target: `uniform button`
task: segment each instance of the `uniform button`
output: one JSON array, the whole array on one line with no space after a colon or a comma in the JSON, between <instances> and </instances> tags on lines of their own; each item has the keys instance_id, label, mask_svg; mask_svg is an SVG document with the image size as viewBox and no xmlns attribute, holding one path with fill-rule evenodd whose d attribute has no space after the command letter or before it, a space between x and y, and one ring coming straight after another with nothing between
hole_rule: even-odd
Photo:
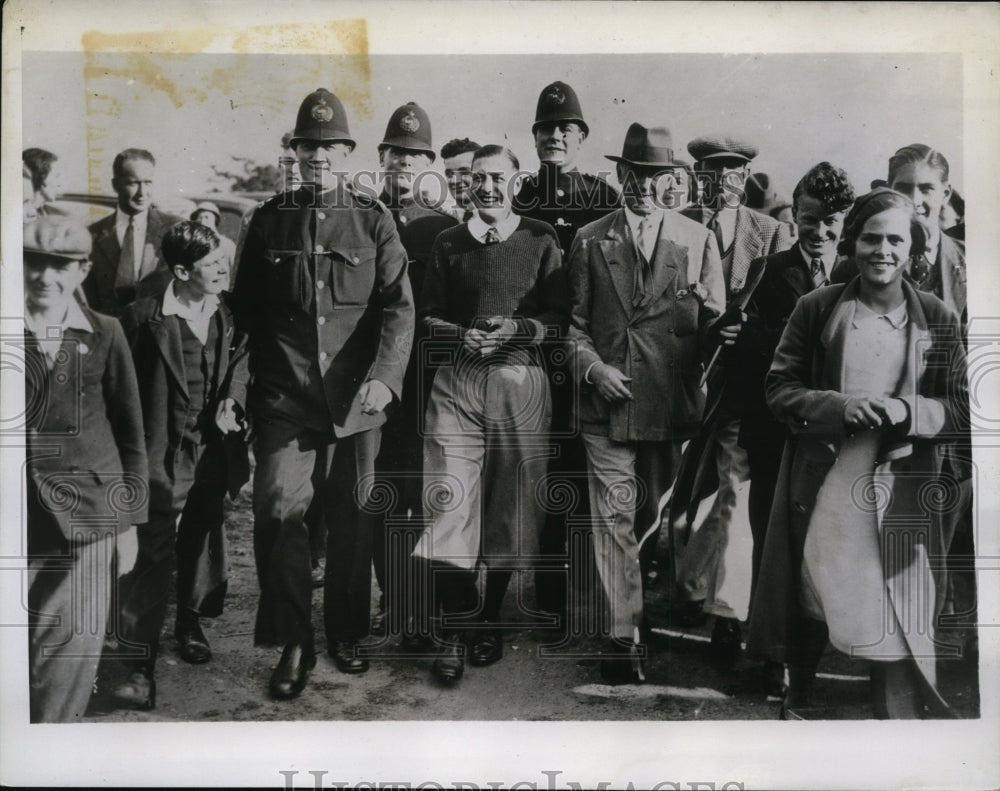
<instances>
[{"instance_id":1,"label":"uniform button","mask_svg":"<svg viewBox=\"0 0 1000 791\"><path fill-rule=\"evenodd\" d=\"M406 224L407 222L408 221L406 216L402 216L401 214L400 218L400 222L403 224Z\"/></svg>"},{"instance_id":2,"label":"uniform button","mask_svg":"<svg viewBox=\"0 0 1000 791\"><path fill-rule=\"evenodd\" d=\"M325 252L324 247L321 245L316 245L314 248L314 253L319 254L321 254Z\"/></svg>"},{"instance_id":3,"label":"uniform button","mask_svg":"<svg viewBox=\"0 0 1000 791\"><path fill-rule=\"evenodd\" d=\"M321 211L317 213L317 217L320 219L325 219L326 217L326 213Z\"/></svg>"},{"instance_id":4,"label":"uniform button","mask_svg":"<svg viewBox=\"0 0 1000 791\"><path fill-rule=\"evenodd\" d=\"M323 316L319 316L317 320L318 324L323 326L326 322L326 318Z\"/></svg>"},{"instance_id":5,"label":"uniform button","mask_svg":"<svg viewBox=\"0 0 1000 791\"><path fill-rule=\"evenodd\" d=\"M89 351L89 347L84 343L80 343L78 349L79 347L79 353L82 354L87 354Z\"/></svg>"},{"instance_id":6,"label":"uniform button","mask_svg":"<svg viewBox=\"0 0 1000 791\"><path fill-rule=\"evenodd\" d=\"M322 352L319 354L319 358L322 362L326 360L328 356L326 352Z\"/></svg>"},{"instance_id":7,"label":"uniform button","mask_svg":"<svg viewBox=\"0 0 1000 791\"><path fill-rule=\"evenodd\" d=\"M358 263L360 259L359 260L359 256L355 255L353 258L354 263Z\"/></svg>"},{"instance_id":8,"label":"uniform button","mask_svg":"<svg viewBox=\"0 0 1000 791\"><path fill-rule=\"evenodd\" d=\"M562 189L557 189L556 195L560 197L564 197L566 192Z\"/></svg>"},{"instance_id":9,"label":"uniform button","mask_svg":"<svg viewBox=\"0 0 1000 791\"><path fill-rule=\"evenodd\" d=\"M76 432L77 428L73 425L66 426L66 430L65 428L66 433L72 433Z\"/></svg>"},{"instance_id":10,"label":"uniform button","mask_svg":"<svg viewBox=\"0 0 1000 791\"><path fill-rule=\"evenodd\" d=\"M316 288L321 291L324 287L324 281L320 280L319 279L316 283Z\"/></svg>"}]
</instances>

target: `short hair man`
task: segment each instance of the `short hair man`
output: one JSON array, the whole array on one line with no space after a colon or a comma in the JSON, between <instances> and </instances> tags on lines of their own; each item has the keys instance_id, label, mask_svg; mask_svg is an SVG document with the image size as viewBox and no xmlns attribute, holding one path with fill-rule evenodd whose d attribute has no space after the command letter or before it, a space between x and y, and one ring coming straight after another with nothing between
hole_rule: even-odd
<instances>
[{"instance_id":1,"label":"short hair man","mask_svg":"<svg viewBox=\"0 0 1000 791\"><path fill-rule=\"evenodd\" d=\"M448 344L452 362L437 369L428 403L424 447L426 490L452 492L453 498L428 497L429 524L413 553L431 563L436 599L444 613L443 644L432 668L439 681L456 682L464 673L460 628L448 620L479 609L475 575L480 558L487 568L481 627L470 641L469 663L483 667L501 659L504 643L497 627L502 603L513 572L534 560L543 510L536 489L545 474L551 405L541 346L546 339L559 337L568 317L568 297L557 239L550 225L512 213L510 198L517 186L519 164L509 149L489 144L476 152L473 162L473 194L478 214L467 223L438 235L424 287L422 317L435 344Z\"/></svg>"},{"instance_id":2,"label":"short hair man","mask_svg":"<svg viewBox=\"0 0 1000 791\"><path fill-rule=\"evenodd\" d=\"M160 243L164 232L183 218L160 211L153 205L156 161L152 153L144 149L128 148L117 154L113 162L112 186L118 198L114 213L89 226L93 241L92 266L90 274L83 284L83 289L90 307L99 312L118 317L136 297L159 293L171 277L160 255Z\"/></svg>"},{"instance_id":3,"label":"short hair man","mask_svg":"<svg viewBox=\"0 0 1000 791\"><path fill-rule=\"evenodd\" d=\"M475 212L472 196L472 161L474 153L480 148L479 144L467 138L449 140L442 148L441 152L449 191L455 203L455 217L462 222L468 221Z\"/></svg>"},{"instance_id":4,"label":"short hair man","mask_svg":"<svg viewBox=\"0 0 1000 791\"><path fill-rule=\"evenodd\" d=\"M371 534L359 515L366 504L386 406L400 397L413 334L413 302L407 273L407 258L389 212L377 202L347 190L346 158L354 148L342 102L326 89L318 89L302 100L292 141L304 180L302 188L262 202L250 222L234 289L238 324L248 332L252 381L247 404L256 429L253 491L255 550L261 594L254 641L285 646L269 689L278 700L299 695L315 662L311 609L311 552L304 515L314 496L313 474L318 458L322 461L323 514L328 528L324 610L327 643L339 670L346 673L366 672L369 662L355 649L370 629Z\"/></svg>"},{"instance_id":5,"label":"short hair man","mask_svg":"<svg viewBox=\"0 0 1000 791\"><path fill-rule=\"evenodd\" d=\"M382 428L382 444L376 464L379 483L393 487L397 495L392 514L381 512L373 519L374 569L382 594L379 611L373 620L373 631L402 632L404 647L418 649L429 633L428 614L422 604L425 597L415 575L419 572L408 556L422 526L423 415L430 389L431 372L422 369L424 352L419 342L424 334L419 328L415 330L414 351L407 366L401 401ZM425 110L413 101L396 109L389 119L383 140L379 145L379 158L384 177L380 200L389 209L408 259L407 272L417 311L421 309L420 297L434 242L440 232L457 224L454 217L431 206L431 200L417 194L422 178L437 157L433 149L431 122ZM398 527L389 537L387 517Z\"/></svg>"},{"instance_id":6,"label":"short hair man","mask_svg":"<svg viewBox=\"0 0 1000 791\"><path fill-rule=\"evenodd\" d=\"M613 645L601 665L602 676L615 683L642 680L633 663L641 659L640 628L643 622L643 576L640 569L640 537L659 522L659 500L674 481L682 443L697 433L705 402L698 384L710 326L724 309L724 283L714 236L702 226L666 208L674 181L670 171L677 166L668 128L633 125L628 129L621 156L609 156L616 164L623 189L624 207L583 228L576 236L569 264L572 309L569 333L574 374L581 387L578 411L590 473L590 496L596 563L611 609Z\"/></svg>"},{"instance_id":7,"label":"short hair man","mask_svg":"<svg viewBox=\"0 0 1000 791\"><path fill-rule=\"evenodd\" d=\"M716 376L709 380L709 403L718 405L707 416L698 438L685 450L691 460L706 460L695 465L698 470L714 463L719 479L717 495L704 521L689 541L678 575L682 604L681 620L698 621L706 612L716 616L710 649L712 657L724 663L735 661L741 649L741 634L736 607L746 600L744 591L720 590L725 580L725 547L739 545L728 540L730 524L737 515L745 525L746 497L744 484L750 476L745 453L737 444L742 393L723 390L721 402L717 398L722 379ZM755 145L727 134L713 134L693 139L686 148L696 161L696 172L711 174L702 191L702 203L685 209L683 214L707 226L715 235L725 277L727 308L731 307L742 297L753 260L789 248L791 241L788 226L746 207L746 188L751 163L758 153ZM694 518L695 504L710 492L696 490L691 493L683 489L674 492L674 504L687 507L689 518ZM730 342L738 330L738 321L728 327Z\"/></svg>"},{"instance_id":8,"label":"short hair man","mask_svg":"<svg viewBox=\"0 0 1000 791\"><path fill-rule=\"evenodd\" d=\"M138 299L127 308L120 319L133 354L140 391L150 472L150 519L139 530L140 555L136 567L121 590L121 635L131 647L141 646L145 655L127 661L130 675L113 695L119 703L145 709L156 707L155 664L171 586L171 572L176 559L177 612L174 631L182 660L196 665L211 660L211 649L198 619L221 615L228 578L223 526L225 494L235 497L250 475L246 447L240 434L248 377L245 335L235 329L228 292L229 264L214 230L188 220L169 228L162 239L162 253L172 278L160 296Z\"/></svg>"}]
</instances>

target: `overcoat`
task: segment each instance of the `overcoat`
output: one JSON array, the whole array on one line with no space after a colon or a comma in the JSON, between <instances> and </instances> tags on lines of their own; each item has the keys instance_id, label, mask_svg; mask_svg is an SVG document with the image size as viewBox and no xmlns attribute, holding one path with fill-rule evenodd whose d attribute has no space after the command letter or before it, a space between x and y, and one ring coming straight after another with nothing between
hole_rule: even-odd
<instances>
[{"instance_id":1,"label":"overcoat","mask_svg":"<svg viewBox=\"0 0 1000 791\"><path fill-rule=\"evenodd\" d=\"M785 448L764 549L761 572L752 608L748 650L778 663L796 659L795 626L800 616L801 568L806 535L818 493L847 433L842 416L849 396L843 394L845 341L860 286L857 278L848 284L829 286L803 296L792 313L766 380L768 406L793 435ZM906 402L910 420L882 436L875 471L844 494L844 519L850 521L853 509L874 509L884 547L894 547L881 558L890 602L903 624L908 623L904 609L916 577L933 595L941 575L931 569L944 559L941 519L958 494L938 479L941 461L936 444L950 438L959 406L967 397L965 357L957 315L935 296L919 291L903 281L908 314L906 363L894 396ZM934 651L932 623L924 630L903 627L905 639L925 679L934 687ZM921 613L926 621L934 607Z\"/></svg>"},{"instance_id":2,"label":"overcoat","mask_svg":"<svg viewBox=\"0 0 1000 791\"><path fill-rule=\"evenodd\" d=\"M151 207L148 211L146 234L143 246L142 261L134 293L120 293L115 284L121 248L116 232L114 212L91 225L89 229L92 237L91 271L82 285L88 304L93 310L118 317L127 305L137 297L156 295L171 277L162 256L160 245L164 232L183 219Z\"/></svg>"},{"instance_id":3,"label":"overcoat","mask_svg":"<svg viewBox=\"0 0 1000 791\"><path fill-rule=\"evenodd\" d=\"M574 240L569 265L572 312L568 334L575 377L581 388L577 407L581 430L622 442L649 441L682 441L697 433L705 400L699 384L703 368L703 350L708 327L724 310L725 289L714 235L698 223L669 211L665 211L653 255L651 283L639 304L634 301L637 254L622 208L582 228ZM586 379L587 370L597 361L612 365L633 379L629 385L634 399L609 404Z\"/></svg>"},{"instance_id":4,"label":"overcoat","mask_svg":"<svg viewBox=\"0 0 1000 791\"><path fill-rule=\"evenodd\" d=\"M32 550L49 551L74 539L86 541L98 536L87 529L87 520L97 520L117 531L145 522L148 515L148 470L137 381L127 342L117 320L82 308L93 330L66 329L54 367L49 371L33 335L25 332L25 342L29 516L44 516L44 520L33 519L31 524L45 530L45 535L29 532L29 546Z\"/></svg>"}]
</instances>

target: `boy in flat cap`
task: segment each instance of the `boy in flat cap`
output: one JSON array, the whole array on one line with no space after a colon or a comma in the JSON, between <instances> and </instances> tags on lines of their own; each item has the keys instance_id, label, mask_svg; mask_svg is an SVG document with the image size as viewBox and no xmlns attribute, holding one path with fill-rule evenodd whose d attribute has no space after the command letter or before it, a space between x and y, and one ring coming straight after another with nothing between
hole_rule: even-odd
<instances>
[{"instance_id":1,"label":"boy in flat cap","mask_svg":"<svg viewBox=\"0 0 1000 791\"><path fill-rule=\"evenodd\" d=\"M425 600L416 578L417 570L409 556L422 528L423 415L433 373L422 369L421 331L416 330L414 348L404 378L401 402L390 414L382 430L382 444L376 463L379 485L391 487L395 495L392 512L373 515L374 569L382 594L379 612L373 620L373 631L402 634L405 647L417 647L429 633L428 613L418 606ZM455 218L431 206L439 197L418 194L421 178L436 158L432 145L431 121L421 106L411 102L397 108L389 119L383 140L379 145L379 159L383 174L383 189L378 199L389 209L408 259L407 271L417 312L425 274L437 234L457 224ZM387 535L390 523L394 527L392 536Z\"/></svg>"},{"instance_id":2,"label":"boy in flat cap","mask_svg":"<svg viewBox=\"0 0 1000 791\"><path fill-rule=\"evenodd\" d=\"M538 172L524 179L514 201L514 210L522 215L548 223L556 230L563 259L567 258L576 234L582 227L617 209L621 203L619 193L601 177L580 171L577 163L589 131L578 96L570 85L558 80L544 87L539 94L532 133L539 162ZM558 450L550 463L550 485L571 486L577 493L575 500L578 505L570 514L562 511L547 514L540 542L540 552L549 559L536 573L537 602L540 608L564 618L570 611L567 565L568 518L585 521L588 515L588 499L586 479L586 455L578 428L571 419L577 389L565 368L564 355L553 347L546 350L546 362L551 374L553 406L553 441ZM582 570L574 571L574 576L590 576Z\"/></svg>"},{"instance_id":3,"label":"boy in flat cap","mask_svg":"<svg viewBox=\"0 0 1000 791\"><path fill-rule=\"evenodd\" d=\"M85 228L66 218L46 216L24 226L26 456L30 702L31 722L78 722L87 708L101 655L111 593L113 560L117 557L118 574L127 573L136 560L136 524L147 521L147 460L136 376L126 340L118 321L80 305L74 294L90 271L91 239Z\"/></svg>"},{"instance_id":4,"label":"boy in flat cap","mask_svg":"<svg viewBox=\"0 0 1000 791\"><path fill-rule=\"evenodd\" d=\"M311 559L309 533L302 519L314 496L323 497L323 515L328 528L324 612L327 646L342 673L366 672L369 662L355 649L369 631L372 535L359 514L367 505L386 407L400 397L413 334L413 301L407 273L407 257L389 212L375 200L348 191L344 161L355 146L340 99L321 88L302 101L292 141L303 177L303 187L262 202L250 221L234 287L237 323L248 333L252 379L247 405L255 433L254 514L255 551L261 594L255 633L256 643L285 646L269 689L278 700L299 695L315 662L311 607ZM314 492L313 473L319 459L322 485Z\"/></svg>"},{"instance_id":5,"label":"boy in flat cap","mask_svg":"<svg viewBox=\"0 0 1000 791\"><path fill-rule=\"evenodd\" d=\"M697 434L705 401L699 386L710 327L724 309L724 284L714 236L701 225L669 209L676 165L669 129L633 124L628 130L620 157L613 156L623 188L624 207L584 227L576 236L569 263L572 309L569 335L574 376L581 389L578 412L590 473L590 501L596 562L611 611L611 646L600 667L603 678L614 683L642 681L643 577L640 566L640 544L648 532L647 546L655 546L661 497L673 484L683 442Z\"/></svg>"},{"instance_id":6,"label":"boy in flat cap","mask_svg":"<svg viewBox=\"0 0 1000 791\"><path fill-rule=\"evenodd\" d=\"M131 675L113 694L118 703L145 709L156 707L155 666L175 562L177 573L177 612L174 632L182 660L197 665L211 660L210 648L199 619L222 614L228 577L224 521L224 499L227 491L234 499L249 476L246 446L240 434L248 377L245 335L235 329L230 305L228 257L214 230L186 220L169 229L162 240L162 254L173 276L160 296L141 298L128 307L120 320L131 348L139 383L150 469L150 519L139 530L140 559L121 588L121 635L132 651L139 647L143 653L126 661Z\"/></svg>"},{"instance_id":7,"label":"boy in flat cap","mask_svg":"<svg viewBox=\"0 0 1000 791\"><path fill-rule=\"evenodd\" d=\"M699 469L715 467L718 477L718 490L711 510L686 547L678 572L679 593L682 603L678 614L683 625L703 620L705 613L716 616L710 649L712 657L724 663L735 661L741 646L739 619L734 606L738 599L747 602L746 591L721 590L725 579L725 552L729 542L730 523L738 513L741 524L746 524L746 485L749 469L745 451L737 445L742 395L722 387L722 378L714 367L708 385L708 409L700 433L686 450L685 468ZM696 172L711 174L703 185L701 205L689 207L682 213L708 227L717 239L725 280L727 309L733 310L751 284L748 280L751 261L789 248L792 239L786 225L746 207L746 182L758 148L750 143L726 134L713 134L691 140L687 150L696 160ZM710 494L701 480L695 480L693 490L680 485L674 495L671 517L687 509L689 521L694 518L697 502ZM739 317L726 321L731 338L739 331Z\"/></svg>"}]
</instances>

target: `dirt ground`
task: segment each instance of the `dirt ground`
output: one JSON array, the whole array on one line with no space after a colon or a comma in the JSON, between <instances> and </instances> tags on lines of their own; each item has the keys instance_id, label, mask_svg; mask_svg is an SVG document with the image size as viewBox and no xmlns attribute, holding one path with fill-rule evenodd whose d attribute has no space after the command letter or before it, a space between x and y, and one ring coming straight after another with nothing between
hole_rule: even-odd
<instances>
[{"instance_id":1,"label":"dirt ground","mask_svg":"<svg viewBox=\"0 0 1000 791\"><path fill-rule=\"evenodd\" d=\"M168 614L157 670L158 704L152 712L117 710L109 706L105 693L121 672L112 661L105 661L87 719L92 722L346 720L535 720L539 721L662 720L749 720L778 718L780 701L765 698L759 686L760 663L743 656L732 669L714 667L705 657L712 624L693 629L672 628L664 590L655 588L646 600L652 628L645 685L604 685L598 673L599 640L586 634L588 608L576 606L570 616L578 636L567 638L565 628L532 625L533 615L517 609L511 586L503 617L512 624L506 634L504 660L487 668L466 668L465 676L455 687L441 687L430 675L432 656L403 653L395 640L368 639L373 655L370 671L357 677L340 674L324 647L320 590L314 592L314 619L319 660L302 695L294 701L272 701L267 694L269 677L281 650L253 646L253 625L257 603L249 493L246 489L229 509L227 524L230 554L229 592L223 617L203 622L214 655L210 663L193 667L180 660L172 634L173 609ZM819 669L815 693L816 708L802 716L821 719L863 719L871 716L865 665L828 649ZM941 689L960 717L978 717L977 663L968 658L941 662ZM525 580L520 599L529 606L534 599L530 578ZM373 581L373 612L377 604L377 589Z\"/></svg>"}]
</instances>

